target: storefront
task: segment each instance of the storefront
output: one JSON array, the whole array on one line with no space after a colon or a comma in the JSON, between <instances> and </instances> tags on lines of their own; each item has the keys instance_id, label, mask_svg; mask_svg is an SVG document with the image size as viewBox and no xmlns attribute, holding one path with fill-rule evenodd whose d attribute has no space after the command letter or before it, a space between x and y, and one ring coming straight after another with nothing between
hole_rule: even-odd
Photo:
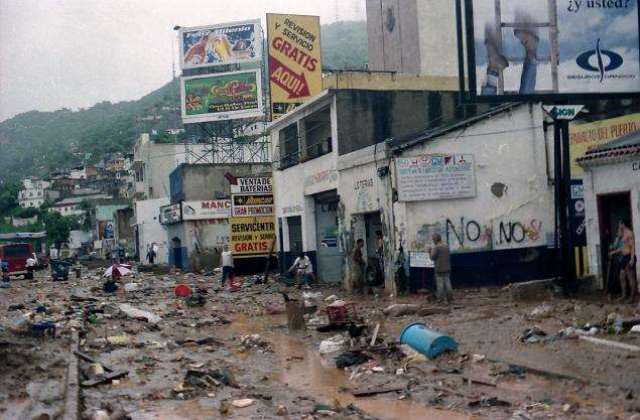
<instances>
[{"instance_id":1,"label":"storefront","mask_svg":"<svg viewBox=\"0 0 640 420\"><path fill-rule=\"evenodd\" d=\"M584 171L584 204L586 211L587 240L590 268L590 272L597 276L600 287L608 289L613 293L617 293L617 274L613 271L609 251L616 238L620 221L634 232L636 256L640 247L640 171L640 130L590 150L577 161ZM640 273L636 263L636 277Z\"/></svg>"}]
</instances>

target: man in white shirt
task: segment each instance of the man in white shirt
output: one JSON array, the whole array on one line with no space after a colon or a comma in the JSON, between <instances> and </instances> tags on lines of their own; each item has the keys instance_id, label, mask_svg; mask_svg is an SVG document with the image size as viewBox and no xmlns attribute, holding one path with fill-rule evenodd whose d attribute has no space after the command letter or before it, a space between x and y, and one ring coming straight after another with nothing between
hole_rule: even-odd
<instances>
[{"instance_id":1,"label":"man in white shirt","mask_svg":"<svg viewBox=\"0 0 640 420\"><path fill-rule=\"evenodd\" d=\"M226 280L232 276L234 268L233 254L232 253L227 245L225 245L221 254L222 266L222 278L221 283L224 288Z\"/></svg>"},{"instance_id":2,"label":"man in white shirt","mask_svg":"<svg viewBox=\"0 0 640 420\"><path fill-rule=\"evenodd\" d=\"M301 252L294 262L292 266L290 267L289 272L294 273L299 288L302 288L302 282L307 289L309 281L313 279L313 267L311 262L308 256L303 252Z\"/></svg>"}]
</instances>

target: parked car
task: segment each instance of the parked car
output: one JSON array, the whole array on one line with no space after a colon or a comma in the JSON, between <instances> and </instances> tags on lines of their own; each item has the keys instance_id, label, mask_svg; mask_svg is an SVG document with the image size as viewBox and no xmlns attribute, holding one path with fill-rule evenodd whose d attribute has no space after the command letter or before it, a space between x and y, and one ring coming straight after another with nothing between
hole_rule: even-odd
<instances>
[{"instance_id":1,"label":"parked car","mask_svg":"<svg viewBox=\"0 0 640 420\"><path fill-rule=\"evenodd\" d=\"M24 275L25 278L33 278L33 271L27 269L27 260L33 257L33 249L31 244L25 243L15 243L13 244L4 244L0 245L0 260L7 263L9 276L13 276Z\"/></svg>"}]
</instances>

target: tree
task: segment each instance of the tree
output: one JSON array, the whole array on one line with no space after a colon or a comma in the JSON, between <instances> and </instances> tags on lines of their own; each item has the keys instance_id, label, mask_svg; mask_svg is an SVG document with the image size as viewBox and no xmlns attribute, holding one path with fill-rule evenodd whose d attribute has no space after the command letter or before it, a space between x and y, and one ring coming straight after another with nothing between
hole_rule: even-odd
<instances>
[{"instance_id":1,"label":"tree","mask_svg":"<svg viewBox=\"0 0 640 420\"><path fill-rule=\"evenodd\" d=\"M71 230L79 228L79 225L77 217L71 216L63 216L58 212L47 212L44 216L44 222L47 233L47 240L50 245L52 243L59 249L62 244L68 241Z\"/></svg>"},{"instance_id":2,"label":"tree","mask_svg":"<svg viewBox=\"0 0 640 420\"><path fill-rule=\"evenodd\" d=\"M20 189L20 185L16 183L4 183L0 181L0 215L6 215L18 206L18 193Z\"/></svg>"}]
</instances>

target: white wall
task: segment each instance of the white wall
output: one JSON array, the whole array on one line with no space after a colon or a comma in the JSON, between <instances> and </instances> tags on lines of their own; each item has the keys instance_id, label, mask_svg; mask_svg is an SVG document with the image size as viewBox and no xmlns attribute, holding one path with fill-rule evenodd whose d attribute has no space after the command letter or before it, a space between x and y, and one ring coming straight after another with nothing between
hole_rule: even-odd
<instances>
[{"instance_id":1,"label":"white wall","mask_svg":"<svg viewBox=\"0 0 640 420\"><path fill-rule=\"evenodd\" d=\"M418 12L418 21L421 74L432 76L445 76L458 77L457 45L455 5L454 0L423 0L417 2Z\"/></svg>"},{"instance_id":2,"label":"white wall","mask_svg":"<svg viewBox=\"0 0 640 420\"><path fill-rule=\"evenodd\" d=\"M148 246L155 242L159 247L156 259L156 263L168 263L168 251L169 247L166 230L160 223L159 218L159 207L169 204L169 198L165 198L136 201L135 206L136 224L138 228L139 240L140 247L139 251L141 260L145 259Z\"/></svg>"},{"instance_id":3,"label":"white wall","mask_svg":"<svg viewBox=\"0 0 640 420\"><path fill-rule=\"evenodd\" d=\"M460 131L451 133L411 149L403 157L425 154L474 154L477 195L472 198L396 203L396 226L398 230L398 242L402 241L406 249L421 252L429 241L431 232L449 233L449 244L453 252L533 247L547 245L553 236L554 218L553 187L548 184L544 133L542 129L543 113L538 107L521 106L510 112L503 113ZM495 183L505 184L506 190L501 198L491 192ZM454 230L462 240L457 239Z\"/></svg>"},{"instance_id":4,"label":"white wall","mask_svg":"<svg viewBox=\"0 0 640 420\"><path fill-rule=\"evenodd\" d=\"M586 167L583 180L584 190L588 254L590 272L598 275L600 281L602 281L602 273L601 248L609 244L600 244L600 237L599 218L597 200L598 195L627 192L631 192L631 221L635 235L636 256L640 254L640 159L623 161L606 165ZM640 270L636 264L637 275L640 276Z\"/></svg>"}]
</instances>

